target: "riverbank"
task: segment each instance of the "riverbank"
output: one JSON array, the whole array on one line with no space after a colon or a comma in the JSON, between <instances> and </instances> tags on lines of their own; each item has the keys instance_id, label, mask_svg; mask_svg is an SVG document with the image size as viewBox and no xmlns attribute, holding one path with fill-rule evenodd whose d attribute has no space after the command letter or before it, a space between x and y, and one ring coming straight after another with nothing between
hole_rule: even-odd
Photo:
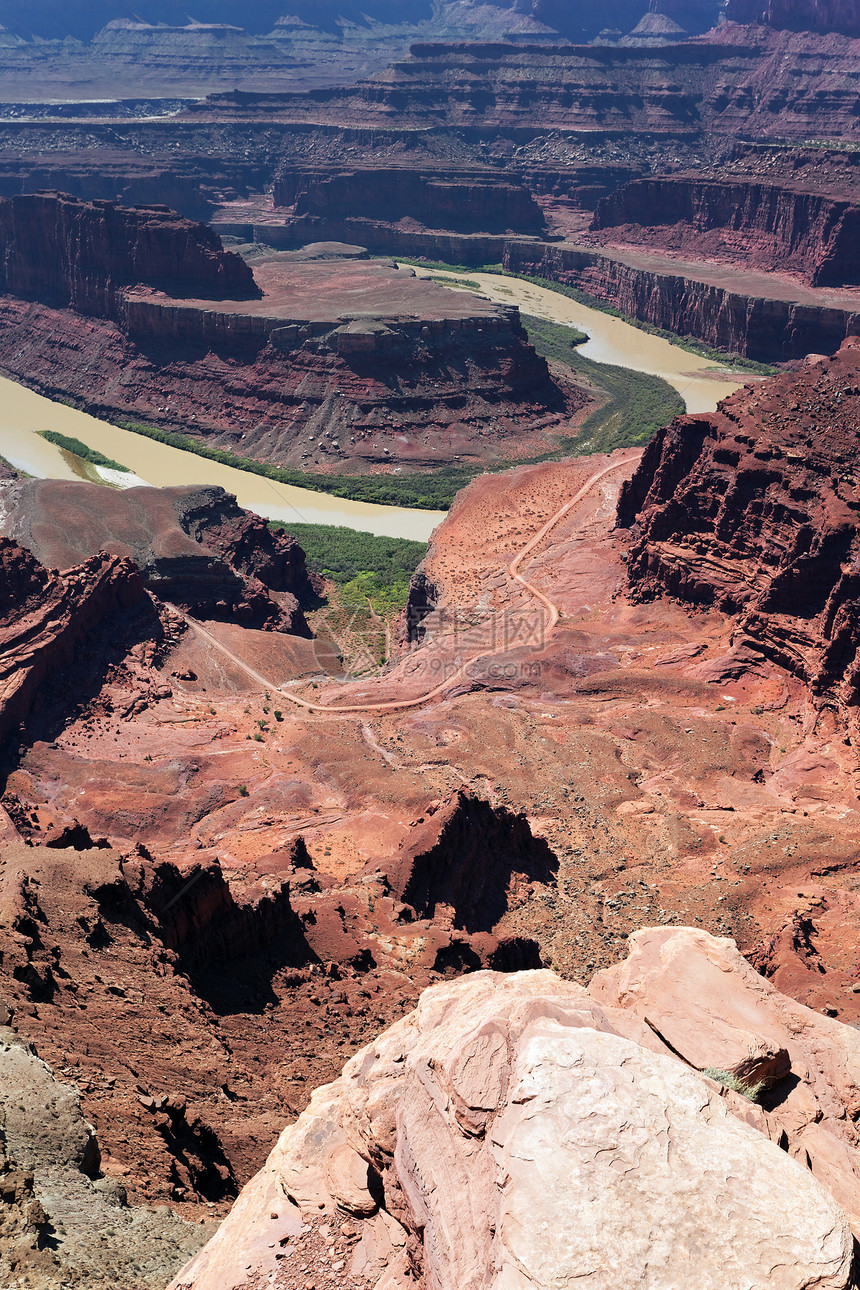
<instances>
[{"instance_id":1,"label":"riverbank","mask_svg":"<svg viewBox=\"0 0 860 1290\"><path fill-rule=\"evenodd\" d=\"M355 501L271 479L111 424L0 376L0 452L19 470L41 477L73 479L81 474L66 453L40 436L40 431L49 430L79 439L90 448L122 464L139 481L159 487L190 484L218 484L236 495L241 506L274 521L334 525L387 536L426 542L446 512ZM718 401L755 378L746 373L732 374L716 362L699 358L666 340L546 288L516 278L470 272L470 287L500 304L517 304L524 314L584 331L589 338L576 352L593 361L662 378L680 394L688 412L714 411ZM445 472L453 490L466 483L474 472L458 472L452 468ZM415 272L455 280L458 274L419 268Z\"/></svg>"},{"instance_id":2,"label":"riverbank","mask_svg":"<svg viewBox=\"0 0 860 1290\"><path fill-rule=\"evenodd\" d=\"M41 437L39 431L51 430L79 440L121 464L142 482L157 487L208 484L219 485L235 495L241 506L274 521L345 526L376 534L425 542L446 512L376 505L354 501L281 483L207 459L110 424L68 405L58 403L0 376L0 453L16 468L36 477L66 479L80 477L61 449Z\"/></svg>"},{"instance_id":3,"label":"riverbank","mask_svg":"<svg viewBox=\"0 0 860 1290\"><path fill-rule=\"evenodd\" d=\"M627 368L664 379L682 396L688 413L714 412L719 400L759 377L746 372L733 373L724 363L702 358L662 337L640 329L610 314L590 307L560 293L513 276L469 270L466 280L471 286L465 287L463 273L413 265L416 274L457 283L457 289L477 291L496 303L517 305L523 314L573 327L588 334L588 341L577 347L578 353L594 361Z\"/></svg>"}]
</instances>

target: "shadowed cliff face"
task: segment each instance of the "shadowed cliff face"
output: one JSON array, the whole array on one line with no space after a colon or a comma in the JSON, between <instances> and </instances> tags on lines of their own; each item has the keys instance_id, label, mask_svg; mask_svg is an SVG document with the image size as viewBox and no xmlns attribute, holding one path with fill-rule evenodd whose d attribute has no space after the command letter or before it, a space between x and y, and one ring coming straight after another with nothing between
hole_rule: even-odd
<instances>
[{"instance_id":1,"label":"shadowed cliff face","mask_svg":"<svg viewBox=\"0 0 860 1290\"><path fill-rule=\"evenodd\" d=\"M126 622L133 611L148 609L140 574L130 560L100 552L64 575L44 569L25 549L0 536L0 727L0 745L26 719L39 688L49 677L55 684L67 670L73 669L78 648L91 640L94 633L106 639Z\"/></svg>"},{"instance_id":2,"label":"shadowed cliff face","mask_svg":"<svg viewBox=\"0 0 860 1290\"><path fill-rule=\"evenodd\" d=\"M674 176L633 181L598 203L591 227L609 241L670 251L693 258L719 259L755 270L795 273L812 286L846 286L860 281L860 207L851 197L798 191L775 184Z\"/></svg>"},{"instance_id":3,"label":"shadowed cliff face","mask_svg":"<svg viewBox=\"0 0 860 1290\"><path fill-rule=\"evenodd\" d=\"M729 21L745 24L763 23L775 27L820 32L837 32L853 36L860 36L860 6L856 0L728 0L726 16Z\"/></svg>"},{"instance_id":4,"label":"shadowed cliff face","mask_svg":"<svg viewBox=\"0 0 860 1290\"><path fill-rule=\"evenodd\" d=\"M532 194L512 175L447 167L435 174L430 168L380 167L332 172L331 168L321 168L315 173L307 167L282 166L274 184L274 202L277 207L291 207L293 218L349 219L359 213L361 218L393 224L405 218L431 228L490 233L511 230L524 233L541 233L545 227L544 217Z\"/></svg>"},{"instance_id":5,"label":"shadowed cliff face","mask_svg":"<svg viewBox=\"0 0 860 1290\"><path fill-rule=\"evenodd\" d=\"M678 418L652 440L635 475L621 493L617 522L635 531L628 562L628 581L634 596L643 601L665 594L694 605L714 605L738 617L734 648L775 659L809 684L814 692L853 707L860 696L858 616L860 612L860 496L855 472L860 404L860 344L849 340L834 359L813 362L797 373L783 374L759 389L746 389L724 401L712 416Z\"/></svg>"},{"instance_id":6,"label":"shadowed cliff face","mask_svg":"<svg viewBox=\"0 0 860 1290\"><path fill-rule=\"evenodd\" d=\"M122 287L141 284L206 298L246 298L259 295L250 267L236 254L223 251L219 238L207 227L187 221L165 207L125 208L108 201L88 203L56 194L0 198L0 291L97 316L114 318L122 316Z\"/></svg>"},{"instance_id":7,"label":"shadowed cliff face","mask_svg":"<svg viewBox=\"0 0 860 1290\"><path fill-rule=\"evenodd\" d=\"M455 926L471 931L489 931L507 911L510 888L533 882L552 885L558 861L543 839L533 837L526 816L513 816L504 809L494 809L485 802L460 793L414 839L410 839L409 854L397 866L393 880L394 891L421 916L434 918L440 905L451 911Z\"/></svg>"}]
</instances>

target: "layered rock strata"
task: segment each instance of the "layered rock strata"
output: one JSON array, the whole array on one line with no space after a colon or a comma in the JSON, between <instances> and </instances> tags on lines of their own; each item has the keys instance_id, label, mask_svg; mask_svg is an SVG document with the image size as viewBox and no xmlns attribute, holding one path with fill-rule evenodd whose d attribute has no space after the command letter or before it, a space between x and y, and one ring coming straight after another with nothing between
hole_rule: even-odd
<instances>
[{"instance_id":1,"label":"layered rock strata","mask_svg":"<svg viewBox=\"0 0 860 1290\"><path fill-rule=\"evenodd\" d=\"M727 0L726 17L729 21L741 24L766 24L773 27L824 33L836 32L855 37L860 36L860 10L855 0Z\"/></svg>"},{"instance_id":2,"label":"layered rock strata","mask_svg":"<svg viewBox=\"0 0 860 1290\"><path fill-rule=\"evenodd\" d=\"M107 622L122 617L143 604L145 596L139 572L130 560L100 553L62 575L45 569L25 550L7 538L0 538L0 725L0 741L5 740L24 721L40 686L48 677L55 678L72 665L79 644L94 633L103 631Z\"/></svg>"},{"instance_id":3,"label":"layered rock strata","mask_svg":"<svg viewBox=\"0 0 860 1290\"><path fill-rule=\"evenodd\" d=\"M219 238L203 225L189 222L163 206L124 209L111 201L84 203L73 197L53 193L0 199L0 292L99 317L122 318L122 287L134 284L167 287L171 292L211 298L240 298L258 295L252 272L240 256L222 249Z\"/></svg>"},{"instance_id":4,"label":"layered rock strata","mask_svg":"<svg viewBox=\"0 0 860 1290\"><path fill-rule=\"evenodd\" d=\"M169 213L145 213L48 197L11 199L0 207L11 221L6 243L5 296L0 297L0 361L8 372L48 394L58 393L110 418L132 413L148 423L206 438L220 447L277 464L334 466L345 457L376 468L395 456L423 468L465 455L478 459L544 450L543 429L566 434L569 414L585 406L589 397L570 382L562 391L528 341L517 313L416 280L411 270L312 254L257 259L256 276L243 258L223 250L216 235ZM536 446L521 443L526 428L536 432ZM22 233L25 215L31 222L27 240Z\"/></svg>"},{"instance_id":5,"label":"layered rock strata","mask_svg":"<svg viewBox=\"0 0 860 1290\"><path fill-rule=\"evenodd\" d=\"M810 352L833 353L846 337L860 334L860 299L857 294L816 292L801 288L780 289L765 273L721 272L719 266L690 262L677 264L667 258L657 263L646 254L624 251L600 253L589 247L539 244L513 240L504 247L504 265L513 271L541 277L580 288L619 309L624 314L681 335L691 335L723 350L763 361L784 361L807 356Z\"/></svg>"},{"instance_id":6,"label":"layered rock strata","mask_svg":"<svg viewBox=\"0 0 860 1290\"><path fill-rule=\"evenodd\" d=\"M301 221L301 228L311 230L315 221L336 221L354 217L358 211L362 219L393 225L404 219L430 228L467 232L478 230L490 234L498 232L541 233L545 225L543 213L516 173L448 166L435 172L428 167L382 167L346 169L282 165L274 182L273 200L276 208L289 208L291 221Z\"/></svg>"},{"instance_id":7,"label":"layered rock strata","mask_svg":"<svg viewBox=\"0 0 860 1290\"><path fill-rule=\"evenodd\" d=\"M813 361L796 373L785 373L759 388L748 388L725 400L714 415L678 418L652 439L634 476L623 488L618 507L618 523L634 532L628 560L628 582L633 595L641 600L668 595L692 605L715 605L737 617L734 646L772 657L810 685L820 701L836 701L854 708L860 696L857 559L860 500L854 468L860 409L860 343L849 340L835 358Z\"/></svg>"},{"instance_id":8,"label":"layered rock strata","mask_svg":"<svg viewBox=\"0 0 860 1290\"><path fill-rule=\"evenodd\" d=\"M475 976L425 992L416 1009L348 1063L340 1079L315 1094L307 1111L282 1137L258 1177L246 1188L220 1232L173 1281L173 1290L289 1284L298 1268L322 1285L433 1288L485 1286L489 1274L510 1285L665 1286L694 1277L697 1287L759 1282L787 1287L852 1285L852 1236L835 1194L854 1208L852 1185L859 1155L855 1129L835 1109L857 1096L860 1050L854 1030L814 1016L764 984L728 942L685 928L639 933L627 963L597 978L588 992L549 973ZM706 1068L765 1082L779 1106L768 1112L698 1073ZM777 1140L802 1157L804 1132L821 1142L809 1171L780 1151Z\"/></svg>"},{"instance_id":9,"label":"layered rock strata","mask_svg":"<svg viewBox=\"0 0 860 1290\"><path fill-rule=\"evenodd\" d=\"M843 286L860 282L860 257L857 250L860 227L860 204L854 198L785 188L779 185L671 175L663 178L634 180L598 203L591 227L603 240L628 245L651 247L690 258L717 259L759 270L795 273L812 286Z\"/></svg>"},{"instance_id":10,"label":"layered rock strata","mask_svg":"<svg viewBox=\"0 0 860 1290\"><path fill-rule=\"evenodd\" d=\"M548 132L601 131L613 139L631 133L681 142L714 135L801 140L825 136L857 136L852 68L855 48L841 36L723 26L704 39L659 47L573 46L549 43L524 47L502 42L414 43L409 56L376 78L346 88L309 95L227 93L214 95L188 109L192 119L240 119L252 116L308 123L351 121L355 126L387 128L395 120L401 128L479 130L483 136L507 135L517 128ZM825 79L829 88L826 103L815 93Z\"/></svg>"},{"instance_id":11,"label":"layered rock strata","mask_svg":"<svg viewBox=\"0 0 860 1290\"><path fill-rule=\"evenodd\" d=\"M149 592L201 618L219 618L305 636L310 635L301 607L314 599L301 546L287 534L272 532L264 520L238 508L235 498L220 488L137 488L121 491L76 481L33 480L21 482L7 499L9 506L5 528L39 560L50 568L69 568L102 552L134 561Z\"/></svg>"}]
</instances>

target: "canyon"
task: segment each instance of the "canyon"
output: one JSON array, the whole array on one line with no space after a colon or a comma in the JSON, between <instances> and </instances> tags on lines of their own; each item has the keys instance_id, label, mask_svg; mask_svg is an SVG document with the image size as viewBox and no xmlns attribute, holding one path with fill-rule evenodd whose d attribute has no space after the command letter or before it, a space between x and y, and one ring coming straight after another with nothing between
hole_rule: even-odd
<instances>
[{"instance_id":1,"label":"canyon","mask_svg":"<svg viewBox=\"0 0 860 1290\"><path fill-rule=\"evenodd\" d=\"M628 562L631 591L642 599L662 592L692 604L717 603L738 615L736 649L775 655L819 694L853 712L857 702L854 590L853 513L857 509L851 440L857 341L848 341L833 360L809 364L801 374L776 378L752 398L745 393L726 399L715 416L676 421L652 440L638 472L624 491L618 522L637 531ZM786 410L794 415L786 427Z\"/></svg>"},{"instance_id":2,"label":"canyon","mask_svg":"<svg viewBox=\"0 0 860 1290\"><path fill-rule=\"evenodd\" d=\"M556 1L256 5L204 0L191 17L169 0L127 6L0 3L0 369L24 385L103 418L96 443L63 440L67 473L95 449L124 463L90 468L89 480L30 478L0 459L0 1282L32 1290L101 1286L129 1290L431 1290L680 1284L857 1290L860 1087L858 485L860 369L856 75L860 13L844 0L729 0L727 6L613 0L598 12ZM262 490L301 476L315 487L466 479L416 567L363 536L270 524L213 483L151 487L125 469L120 426L158 449L242 457ZM642 424L659 343L688 412ZM608 335L573 336L582 301L641 323ZM653 328L716 347L707 360L649 333ZM614 369L612 396L589 354L639 370ZM386 559L400 581L375 586Z\"/></svg>"},{"instance_id":3,"label":"canyon","mask_svg":"<svg viewBox=\"0 0 860 1290\"><path fill-rule=\"evenodd\" d=\"M146 426L190 434L192 440L275 464L387 470L395 459L417 470L462 459L478 462L544 453L567 435L571 416L585 411L593 399L571 379L553 376L528 342L516 309L500 307L417 280L411 270L371 260L357 248L326 244L287 254L253 252L251 263L223 247L215 233L161 208L126 208L51 194L0 199L0 220L5 220L6 261L0 309L0 361L7 372L42 392L69 398L86 410L110 419L139 418Z\"/></svg>"},{"instance_id":4,"label":"canyon","mask_svg":"<svg viewBox=\"0 0 860 1290\"><path fill-rule=\"evenodd\" d=\"M663 6L669 26L659 44L625 43L608 34L595 44L570 44L537 29L532 40L415 41L386 70L352 84L294 92L262 86L223 90L196 101L174 97L141 105L85 103L16 108L0 118L0 190L11 195L48 184L84 197L170 202L188 216L209 218L221 234L290 251L312 242L339 241L375 252L471 265L497 264L574 286L651 325L695 336L706 343L765 362L793 360L811 351L830 352L857 329L858 297L852 232L856 209L853 149L857 121L852 68L857 57L849 10L811 5L788 12L763 10L750 26L743 11L708 32L698 18L684 29L703 32L690 40L670 27L685 16Z\"/></svg>"},{"instance_id":5,"label":"canyon","mask_svg":"<svg viewBox=\"0 0 860 1290\"><path fill-rule=\"evenodd\" d=\"M389 668L350 681L311 639L229 618L199 595L191 615L161 600L118 549L55 575L7 538L11 623L32 623L28 649L47 661L24 701L13 698L5 752L2 992L18 1039L78 1090L101 1155L100 1176L125 1190L124 1225L164 1203L178 1216L171 1275L208 1233L260 1168L285 1123L304 1111L313 1088L337 1080L346 1059L415 1007L422 989L488 969L521 990L519 973L551 964L553 989L576 993L623 957L628 934L646 926L667 937L692 924L724 944L729 936L763 975L743 969L759 991L783 990L832 1034L851 1034L858 1019L855 868L859 836L851 693L822 661L851 638L802 597L802 582L785 559L794 531L810 533L798 560L818 559L850 624L850 574L837 569L846 534L856 528L838 448L853 425L858 349L850 343L837 356L747 387L710 416L680 418L645 450L523 466L474 480L439 527L414 585L410 629ZM279 1230L271 1250L322 1251L329 1236L349 1253L359 1286L385 1254L393 1173L385 1184L386 1208L367 1230L340 1211ZM160 508L73 483L105 514L89 540L154 527L145 547L123 543L140 560L169 536ZM53 641L59 598L102 613L97 640L68 661ZM666 1041L697 1067L732 1068L723 1033L700 1058L687 1047L699 1027L662 1018L651 993L641 1007ZM56 484L4 484L5 532L24 536L33 490L53 520L68 503ZM829 1165L836 1147L801 1135L778 1110L741 1114L749 1127ZM737 470L719 448L760 414L767 424L768 461ZM136 579L134 603L92 602L92 562L118 562ZM115 1246L72 1266L72 1244L59 1242L55 1278L97 1285ZM226 517L200 531L221 555L242 545L227 501ZM427 1258L406 1211L391 1201L412 1266ZM64 527L38 524L26 540L49 560ZM242 1257L258 1226L239 1201L242 1241L224 1235L229 1256ZM819 457L798 461L796 445L815 417ZM692 515L707 496L723 502L718 527ZM684 445L696 448L687 491L676 483ZM813 1174L846 1206L844 1185L814 1165ZM208 1254L177 1282L204 1277ZM767 516L767 545L748 548ZM726 595L721 576L752 596ZM709 577L715 592L691 596Z\"/></svg>"}]
</instances>

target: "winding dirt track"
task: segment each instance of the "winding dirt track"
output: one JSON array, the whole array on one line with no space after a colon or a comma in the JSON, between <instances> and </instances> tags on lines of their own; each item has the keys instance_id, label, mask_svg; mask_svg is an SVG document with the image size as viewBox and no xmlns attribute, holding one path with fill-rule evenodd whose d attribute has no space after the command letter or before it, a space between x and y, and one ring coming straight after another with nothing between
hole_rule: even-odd
<instances>
[{"instance_id":1,"label":"winding dirt track","mask_svg":"<svg viewBox=\"0 0 860 1290\"><path fill-rule=\"evenodd\" d=\"M324 705L301 697L267 679L225 646L196 620L183 613L184 620L189 625L266 690L276 691L286 700L303 709L328 716L405 710L419 706L437 697L465 675L468 668L479 661L521 648L518 644L503 645L473 655L452 673L428 691L411 699L344 706ZM637 449L634 453L596 472L543 526L518 553L507 567L507 573L542 604L546 613L545 636L550 634L559 621L560 611L554 602L519 573L519 567L559 522L596 487L605 476L630 464L637 459L641 451Z\"/></svg>"}]
</instances>

